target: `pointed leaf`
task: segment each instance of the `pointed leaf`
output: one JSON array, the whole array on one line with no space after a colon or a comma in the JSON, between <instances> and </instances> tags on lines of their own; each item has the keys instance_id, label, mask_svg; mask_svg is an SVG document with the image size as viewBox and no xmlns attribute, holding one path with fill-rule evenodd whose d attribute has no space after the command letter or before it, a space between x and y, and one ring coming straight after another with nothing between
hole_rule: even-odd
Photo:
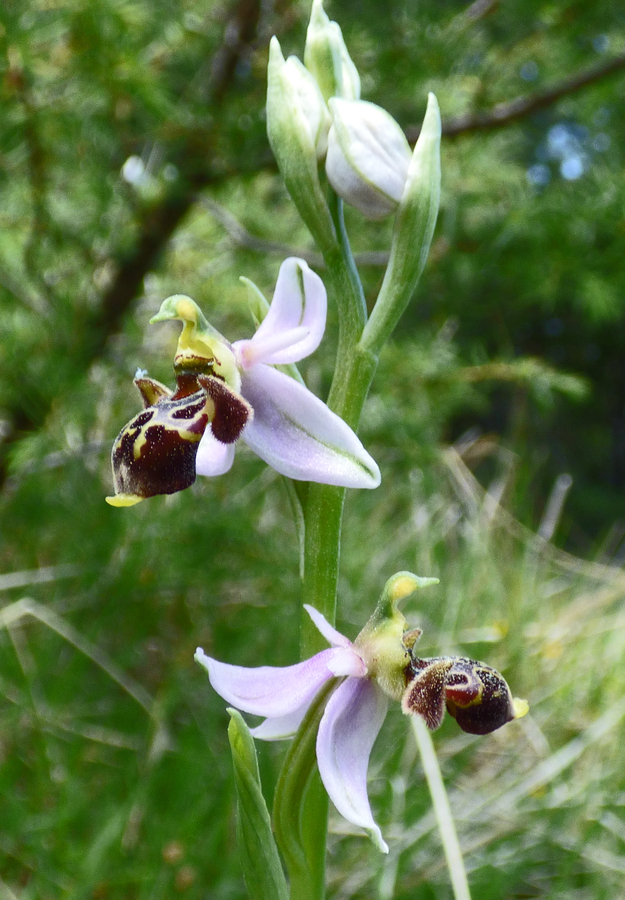
<instances>
[{"instance_id":1,"label":"pointed leaf","mask_svg":"<svg viewBox=\"0 0 625 900\"><path fill-rule=\"evenodd\" d=\"M276 840L287 869L293 897L324 897L324 884L317 880L324 875L308 862L319 858L319 849L317 842L326 840L327 798L319 783L316 755L316 738L320 721L328 698L337 685L336 680L330 680L319 692L311 704L285 757L276 788L273 809L273 816ZM301 884L301 894L297 890Z\"/></svg>"},{"instance_id":2,"label":"pointed leaf","mask_svg":"<svg viewBox=\"0 0 625 900\"><path fill-rule=\"evenodd\" d=\"M288 900L289 894L272 831L270 817L262 792L255 747L248 728L240 714L235 709L227 709L231 718L228 733L232 754L237 801L237 838L246 887L251 900Z\"/></svg>"}]
</instances>

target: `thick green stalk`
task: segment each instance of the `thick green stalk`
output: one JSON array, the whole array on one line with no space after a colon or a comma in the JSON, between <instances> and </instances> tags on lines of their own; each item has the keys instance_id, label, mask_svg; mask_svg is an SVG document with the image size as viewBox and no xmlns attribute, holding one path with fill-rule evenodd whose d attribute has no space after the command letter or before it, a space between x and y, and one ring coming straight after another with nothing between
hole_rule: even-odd
<instances>
[{"instance_id":1,"label":"thick green stalk","mask_svg":"<svg viewBox=\"0 0 625 900\"><path fill-rule=\"evenodd\" d=\"M302 588L303 602L311 605L317 609L334 625L336 614L336 597L339 569L342 516L345 493L345 488L310 483L308 491L305 513L304 577ZM377 357L362 352L357 345L349 354L347 364L342 366L341 382L334 381L328 405L356 430L377 363ZM324 648L326 643L307 617L303 616L301 623L301 659L306 658Z\"/></svg>"},{"instance_id":2,"label":"thick green stalk","mask_svg":"<svg viewBox=\"0 0 625 900\"><path fill-rule=\"evenodd\" d=\"M324 256L330 292L335 301L339 316L339 335L335 370L327 405L353 428L357 429L363 407L378 359L371 354L359 352L359 344L366 321L366 306L361 283L354 262L344 224L342 201L331 191L329 205L338 238L337 244L325 251ZM345 488L310 483L305 510L306 527L304 559L303 602L314 606L334 625L336 615L336 595L339 567L341 527ZM303 659L324 648L325 643L307 617L302 616L301 651Z\"/></svg>"},{"instance_id":3,"label":"thick green stalk","mask_svg":"<svg viewBox=\"0 0 625 900\"><path fill-rule=\"evenodd\" d=\"M377 362L377 356L359 351L359 343L366 321L366 307L361 284L354 263L344 225L342 201L333 196L330 205L338 238L337 246L324 253L330 291L335 300L339 315L339 335L336 366L327 405L353 428L357 428ZM301 602L310 604L322 613L330 623L335 624L342 518L345 495L345 488L310 483L308 490L305 511L304 571ZM301 841L305 849L306 869L296 869L296 880L291 875L291 900L322 900L325 895L325 868L328 798L315 769L307 788L301 823ZM301 658L305 659L325 648L326 643L307 616L303 614L301 622ZM307 873L303 879L297 878L297 872Z\"/></svg>"}]
</instances>

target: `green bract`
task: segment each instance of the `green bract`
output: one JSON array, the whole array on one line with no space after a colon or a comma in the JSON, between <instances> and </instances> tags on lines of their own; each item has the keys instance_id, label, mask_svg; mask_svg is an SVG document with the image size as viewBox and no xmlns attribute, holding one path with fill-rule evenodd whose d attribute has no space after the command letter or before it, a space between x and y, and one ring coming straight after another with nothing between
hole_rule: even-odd
<instances>
[{"instance_id":1,"label":"green bract","mask_svg":"<svg viewBox=\"0 0 625 900\"><path fill-rule=\"evenodd\" d=\"M323 8L322 0L313 0L311 15L308 28L304 56L304 61L306 66L314 76L326 101L333 97L342 97L346 99L358 99L360 95L360 77L346 47L340 26L335 22L330 20Z\"/></svg>"}]
</instances>

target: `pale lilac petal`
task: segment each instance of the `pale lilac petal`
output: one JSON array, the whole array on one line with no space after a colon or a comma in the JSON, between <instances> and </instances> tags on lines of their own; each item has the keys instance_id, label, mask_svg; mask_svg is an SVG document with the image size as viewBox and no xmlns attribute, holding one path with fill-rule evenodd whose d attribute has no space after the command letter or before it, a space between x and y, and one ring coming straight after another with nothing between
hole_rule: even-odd
<instances>
[{"instance_id":1,"label":"pale lilac petal","mask_svg":"<svg viewBox=\"0 0 625 900\"><path fill-rule=\"evenodd\" d=\"M388 848L372 815L367 794L367 770L371 750L382 725L387 709L387 699L380 689L371 681L366 679L348 678L330 697L321 721L317 738L317 756L319 772L327 792L339 813L352 823L367 830L377 847L383 852L388 853Z\"/></svg>"},{"instance_id":2,"label":"pale lilac petal","mask_svg":"<svg viewBox=\"0 0 625 900\"><path fill-rule=\"evenodd\" d=\"M254 738L269 741L285 739L294 736L310 705L313 698L311 698L293 713L279 717L267 718L257 727L250 729L250 732Z\"/></svg>"},{"instance_id":3,"label":"pale lilac petal","mask_svg":"<svg viewBox=\"0 0 625 900\"><path fill-rule=\"evenodd\" d=\"M263 667L251 668L229 665L210 658L198 647L194 659L207 669L210 682L214 690L231 705L242 711L270 718L287 716L310 703L319 689L332 675L326 664L334 651L330 649L324 651L301 663L286 667Z\"/></svg>"},{"instance_id":4,"label":"pale lilac petal","mask_svg":"<svg viewBox=\"0 0 625 900\"><path fill-rule=\"evenodd\" d=\"M251 341L260 343L279 334L292 334L289 344L281 349L270 352L262 359L257 357L257 361L275 365L293 363L311 354L318 346L323 336L325 328L327 310L327 296L323 282L308 266L304 260L293 257L285 260L281 265L272 302L268 313ZM304 334L298 330L303 326L308 331Z\"/></svg>"},{"instance_id":5,"label":"pale lilac petal","mask_svg":"<svg viewBox=\"0 0 625 900\"><path fill-rule=\"evenodd\" d=\"M379 468L350 427L304 386L283 373L266 365L258 365L243 374L241 392L254 409L254 418L245 428L242 438L254 452L280 473L295 479L356 488L376 488L381 480Z\"/></svg>"},{"instance_id":6,"label":"pale lilac petal","mask_svg":"<svg viewBox=\"0 0 625 900\"><path fill-rule=\"evenodd\" d=\"M334 676L338 677L347 676L354 676L360 678L364 678L367 674L367 668L365 663L358 653L353 647L345 648L333 648L333 654L327 663L328 668Z\"/></svg>"},{"instance_id":7,"label":"pale lilac petal","mask_svg":"<svg viewBox=\"0 0 625 900\"><path fill-rule=\"evenodd\" d=\"M237 361L241 368L248 369L257 364L274 359L278 352L291 347L295 343L309 336L309 329L303 326L284 332L280 332L262 337L237 341L232 345Z\"/></svg>"},{"instance_id":8,"label":"pale lilac petal","mask_svg":"<svg viewBox=\"0 0 625 900\"><path fill-rule=\"evenodd\" d=\"M217 440L212 433L211 428L207 427L201 439L196 458L196 473L205 476L217 476L226 473L231 467L234 459L235 449L235 444L225 444Z\"/></svg>"},{"instance_id":9,"label":"pale lilac petal","mask_svg":"<svg viewBox=\"0 0 625 900\"><path fill-rule=\"evenodd\" d=\"M309 615L314 624L318 630L331 646L344 647L351 647L351 641L346 637L337 631L326 619L321 613L309 604L304 604L304 608Z\"/></svg>"}]
</instances>

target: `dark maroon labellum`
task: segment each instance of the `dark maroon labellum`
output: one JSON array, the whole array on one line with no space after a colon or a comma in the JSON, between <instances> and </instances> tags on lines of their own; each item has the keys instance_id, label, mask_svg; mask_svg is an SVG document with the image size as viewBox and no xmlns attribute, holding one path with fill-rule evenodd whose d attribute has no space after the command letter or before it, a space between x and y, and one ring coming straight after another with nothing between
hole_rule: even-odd
<instances>
[{"instance_id":1,"label":"dark maroon labellum","mask_svg":"<svg viewBox=\"0 0 625 900\"><path fill-rule=\"evenodd\" d=\"M478 661L460 657L442 657L430 659L415 659L411 671L412 677L408 684L402 700L403 712L419 714L431 729L439 727L443 720L445 707L465 732L482 735L490 733L515 718L515 709L509 688L504 678L495 670Z\"/></svg>"},{"instance_id":2,"label":"dark maroon labellum","mask_svg":"<svg viewBox=\"0 0 625 900\"><path fill-rule=\"evenodd\" d=\"M163 385L144 376L135 381L142 396L145 408L123 428L113 446L112 463L116 496L107 499L111 505L131 505L154 495L175 493L192 485L196 477L196 459L199 443L207 427L211 426L215 439L227 444L236 441L253 414L250 405L219 378L210 375L180 372L177 376L178 388L174 395Z\"/></svg>"}]
</instances>

